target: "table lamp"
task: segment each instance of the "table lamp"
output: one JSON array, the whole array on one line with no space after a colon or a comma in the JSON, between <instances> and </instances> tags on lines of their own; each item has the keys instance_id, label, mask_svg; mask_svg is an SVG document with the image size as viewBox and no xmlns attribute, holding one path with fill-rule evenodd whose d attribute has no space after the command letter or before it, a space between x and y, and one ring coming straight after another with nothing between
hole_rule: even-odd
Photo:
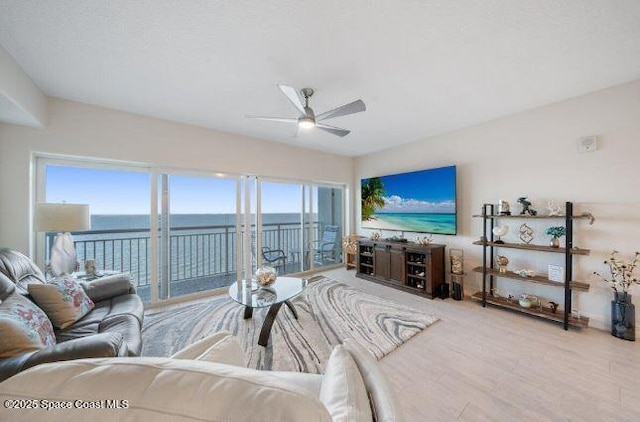
<instances>
[{"instance_id":1,"label":"table lamp","mask_svg":"<svg viewBox=\"0 0 640 422\"><path fill-rule=\"evenodd\" d=\"M83 204L49 203L37 203L35 207L35 230L42 232L58 232L51 247L49 268L52 275L56 276L65 274L69 274L76 270L77 258L71 231L76 231L89 230L91 226L90 221L89 205Z\"/></svg>"}]
</instances>

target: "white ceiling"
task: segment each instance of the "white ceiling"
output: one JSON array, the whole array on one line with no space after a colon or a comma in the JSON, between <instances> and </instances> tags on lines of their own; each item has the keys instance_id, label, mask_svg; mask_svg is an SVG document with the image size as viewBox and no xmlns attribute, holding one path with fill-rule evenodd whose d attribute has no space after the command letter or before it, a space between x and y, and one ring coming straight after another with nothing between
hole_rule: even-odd
<instances>
[{"instance_id":1,"label":"white ceiling","mask_svg":"<svg viewBox=\"0 0 640 422\"><path fill-rule=\"evenodd\" d=\"M640 78L640 0L295 0L225 0L221 1L115 0L0 0L0 42L47 95L88 103L346 155L357 156L518 112ZM326 121L353 131L345 139L315 130L294 138L295 126L245 119L245 113L295 117L295 111L275 86L279 83L316 89L311 105L317 113L361 97L369 108L366 112Z\"/></svg>"}]
</instances>

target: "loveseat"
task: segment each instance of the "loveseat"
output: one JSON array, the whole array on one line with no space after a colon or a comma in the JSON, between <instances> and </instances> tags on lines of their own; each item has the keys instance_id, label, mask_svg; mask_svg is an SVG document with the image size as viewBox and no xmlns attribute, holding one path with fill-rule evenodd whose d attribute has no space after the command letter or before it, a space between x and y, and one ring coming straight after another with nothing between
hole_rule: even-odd
<instances>
[{"instance_id":1,"label":"loveseat","mask_svg":"<svg viewBox=\"0 0 640 422\"><path fill-rule=\"evenodd\" d=\"M253 370L245 367L243 352L237 339L228 332L220 332L208 337L168 358L134 358L86 359L39 365L0 383L0 401L6 405L0 408L0 420L25 421L59 421L63 422L86 421L219 421L232 422L271 421L310 422L314 421L349 422L402 422L404 418L397 396L391 384L372 355L350 339L335 347L327 363L324 375L289 372Z\"/></svg>"},{"instance_id":2,"label":"loveseat","mask_svg":"<svg viewBox=\"0 0 640 422\"><path fill-rule=\"evenodd\" d=\"M51 287L52 281L47 282L42 272L29 258L19 252L6 248L0 248L0 381L6 379L23 370L42 363L94 357L139 356L142 346L141 329L144 311L142 301L135 292L131 277L123 274L101 278L87 283L77 283L73 280L65 280L78 287L91 305L81 318L55 328L46 314L34 301L30 291L38 290L34 286ZM21 331L18 336L15 331Z\"/></svg>"}]
</instances>

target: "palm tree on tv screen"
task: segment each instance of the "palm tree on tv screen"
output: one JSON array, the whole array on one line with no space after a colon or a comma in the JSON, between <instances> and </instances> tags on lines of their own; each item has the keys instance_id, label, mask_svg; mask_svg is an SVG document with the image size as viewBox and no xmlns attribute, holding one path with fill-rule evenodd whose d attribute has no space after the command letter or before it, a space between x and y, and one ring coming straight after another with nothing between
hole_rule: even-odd
<instances>
[{"instance_id":1,"label":"palm tree on tv screen","mask_svg":"<svg viewBox=\"0 0 640 422\"><path fill-rule=\"evenodd\" d=\"M386 194L384 185L381 179L376 177L369 179L364 183L362 184L361 197L362 221L367 221L372 219L376 209L381 209L385 203L383 197Z\"/></svg>"}]
</instances>

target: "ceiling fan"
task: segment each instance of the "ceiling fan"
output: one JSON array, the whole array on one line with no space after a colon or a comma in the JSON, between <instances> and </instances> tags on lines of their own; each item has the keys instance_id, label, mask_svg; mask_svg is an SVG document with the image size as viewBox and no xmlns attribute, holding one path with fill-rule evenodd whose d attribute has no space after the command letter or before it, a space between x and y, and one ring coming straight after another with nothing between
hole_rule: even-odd
<instances>
[{"instance_id":1,"label":"ceiling fan","mask_svg":"<svg viewBox=\"0 0 640 422\"><path fill-rule=\"evenodd\" d=\"M304 98L304 106L295 88L285 85L278 84L278 87L296 109L299 113L299 118L294 118L272 117L262 116L246 115L247 118L298 124L298 128L305 129L317 128L341 137L348 135L350 131L345 129L324 124L323 121L333 118L365 111L366 107L362 100L357 100L330 110L316 116L313 110L309 105L309 101L314 92L312 88L304 88L299 91Z\"/></svg>"}]
</instances>

